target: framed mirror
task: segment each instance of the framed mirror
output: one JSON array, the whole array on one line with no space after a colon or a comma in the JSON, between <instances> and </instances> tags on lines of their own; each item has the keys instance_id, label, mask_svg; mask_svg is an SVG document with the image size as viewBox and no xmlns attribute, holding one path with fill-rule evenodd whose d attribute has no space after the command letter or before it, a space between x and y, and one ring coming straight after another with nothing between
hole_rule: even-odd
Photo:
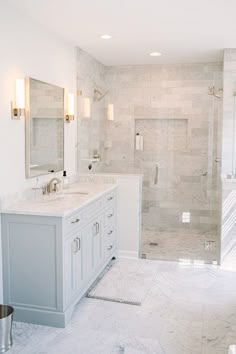
<instances>
[{"instance_id":1,"label":"framed mirror","mask_svg":"<svg viewBox=\"0 0 236 354\"><path fill-rule=\"evenodd\" d=\"M54 172L62 171L64 168L64 89L60 87L44 82L30 78L27 78L26 83L26 177L30 178Z\"/></svg>"}]
</instances>

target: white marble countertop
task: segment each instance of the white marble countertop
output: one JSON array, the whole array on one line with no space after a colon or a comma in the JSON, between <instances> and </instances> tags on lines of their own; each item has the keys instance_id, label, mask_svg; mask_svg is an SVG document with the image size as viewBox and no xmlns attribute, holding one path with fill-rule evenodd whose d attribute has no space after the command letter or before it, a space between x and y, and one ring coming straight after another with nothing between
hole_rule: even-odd
<instances>
[{"instance_id":1,"label":"white marble countertop","mask_svg":"<svg viewBox=\"0 0 236 354\"><path fill-rule=\"evenodd\" d=\"M109 192L116 188L116 184L91 184L74 183L69 185L69 188L63 190L59 192L50 195L42 196L36 199L23 200L2 209L0 213L11 214L34 215L41 216L45 216L64 217L69 215L75 212L86 205L92 202L104 194Z\"/></svg>"}]
</instances>

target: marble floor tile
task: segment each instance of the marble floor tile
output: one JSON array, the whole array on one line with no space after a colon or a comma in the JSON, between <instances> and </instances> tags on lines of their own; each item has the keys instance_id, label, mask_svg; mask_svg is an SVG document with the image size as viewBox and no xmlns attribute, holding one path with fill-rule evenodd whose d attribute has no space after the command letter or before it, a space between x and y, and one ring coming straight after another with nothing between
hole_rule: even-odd
<instances>
[{"instance_id":1,"label":"marble floor tile","mask_svg":"<svg viewBox=\"0 0 236 354\"><path fill-rule=\"evenodd\" d=\"M147 259L173 261L179 261L179 259L199 260L203 260L208 263L212 263L212 261L218 260L218 241L219 237L216 231L208 231L180 228L177 230L173 229L162 231L157 231L157 227L147 229L144 225L142 232L142 238L141 253L145 255ZM205 251L205 241L212 240L216 243L214 247L211 251Z\"/></svg>"},{"instance_id":2,"label":"marble floor tile","mask_svg":"<svg viewBox=\"0 0 236 354\"><path fill-rule=\"evenodd\" d=\"M14 344L8 354L228 354L228 347L236 342L236 272L225 270L217 266L206 265L198 266L181 264L176 262L154 261L149 261L158 270L142 306L129 305L87 298L83 298L76 307L69 325L64 329L14 322L13 328ZM148 261L141 260L140 259L140 265ZM129 271L129 261L126 269Z\"/></svg>"}]
</instances>

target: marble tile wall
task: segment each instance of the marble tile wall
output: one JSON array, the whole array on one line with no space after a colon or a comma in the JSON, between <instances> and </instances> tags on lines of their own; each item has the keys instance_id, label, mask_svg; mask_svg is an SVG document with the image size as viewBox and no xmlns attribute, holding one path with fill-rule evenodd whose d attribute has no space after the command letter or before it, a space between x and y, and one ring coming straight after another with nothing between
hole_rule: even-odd
<instances>
[{"instance_id":1,"label":"marble tile wall","mask_svg":"<svg viewBox=\"0 0 236 354\"><path fill-rule=\"evenodd\" d=\"M207 94L210 87L222 88L222 63L216 63L198 64L108 67L106 74L106 82L109 89L109 94L106 98L106 103L113 102L115 109L115 120L106 122L105 148L105 155L102 168L104 172L123 173L144 173L143 196L143 241L146 237L146 252L154 252L160 260L165 253L165 259L178 259L178 251L175 255L171 250L171 244L178 250L178 241L181 249L181 256L193 259L202 259L207 262L219 259L220 181L220 166L214 161L220 156L221 150L220 142L222 109L222 101ZM135 151L134 140L137 129L144 137L144 151ZM181 216L184 211L189 211L191 215L190 223L182 224ZM156 162L159 168L159 180L157 185L153 184ZM206 241L214 241L213 246L206 252ZM149 247L151 242L159 244L155 249ZM194 235L189 243L188 234ZM145 229L149 235L145 237ZM172 237L172 241L165 242Z\"/></svg>"},{"instance_id":2,"label":"marble tile wall","mask_svg":"<svg viewBox=\"0 0 236 354\"><path fill-rule=\"evenodd\" d=\"M78 91L82 91L82 95L77 97L78 101L78 168L79 172L88 172L88 168L89 162L85 160L93 157L94 152L100 154L103 159L104 154L104 142L105 120L105 100L97 101L94 100L94 89L96 88L103 92L106 92L106 85L105 78L106 70L105 66L100 63L88 54L79 48L77 48L77 87ZM91 118L85 118L83 114L83 101L86 96L90 99L91 107ZM94 163L92 169L94 171L99 172L101 169L101 163Z\"/></svg>"},{"instance_id":3,"label":"marble tile wall","mask_svg":"<svg viewBox=\"0 0 236 354\"><path fill-rule=\"evenodd\" d=\"M42 82L38 81L39 80L30 79L30 113L32 118L42 118L47 119L60 118L64 118L64 89L60 87Z\"/></svg>"},{"instance_id":4,"label":"marble tile wall","mask_svg":"<svg viewBox=\"0 0 236 354\"><path fill-rule=\"evenodd\" d=\"M64 90L63 88L48 84L34 79L30 79L30 104L31 130L30 129L31 138L30 136L31 165L40 165L34 169L47 170L52 169L59 170L63 170L64 136Z\"/></svg>"},{"instance_id":5,"label":"marble tile wall","mask_svg":"<svg viewBox=\"0 0 236 354\"><path fill-rule=\"evenodd\" d=\"M207 262L219 260L219 236L221 194L220 189L220 164L216 163L221 155L221 138L222 99L218 99L208 94L210 88L222 89L222 63L216 63L106 67L78 48L77 54L78 76L78 90L83 90L83 95L77 99L82 108L83 96L91 98L92 110L91 119L84 118L81 109L79 117L79 172L88 173L88 162L82 160L92 156L94 151L98 151L102 157L102 162L93 165L92 172L113 173L144 173L143 192L143 241L144 253L151 253L159 259L175 260L181 258L202 259ZM92 101L93 91L96 86L109 91L103 101L97 102ZM144 151L135 151L135 135L139 130L144 136ZM106 121L106 105L113 102L115 110L115 121ZM182 212L190 212L190 223L182 223ZM159 176L157 186L153 182L156 164L158 164ZM207 241L214 241L208 251ZM152 243L159 245L154 249L150 244ZM173 252L174 247L177 251Z\"/></svg>"}]
</instances>

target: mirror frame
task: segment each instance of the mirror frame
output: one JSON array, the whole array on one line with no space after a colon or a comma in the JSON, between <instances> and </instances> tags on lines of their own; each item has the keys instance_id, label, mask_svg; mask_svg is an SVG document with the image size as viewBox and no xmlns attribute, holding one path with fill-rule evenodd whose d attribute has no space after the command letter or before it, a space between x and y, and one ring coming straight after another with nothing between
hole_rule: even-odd
<instances>
[{"instance_id":1,"label":"mirror frame","mask_svg":"<svg viewBox=\"0 0 236 354\"><path fill-rule=\"evenodd\" d=\"M25 170L26 178L28 179L32 178L36 178L43 175L46 175L63 171L65 166L65 112L65 89L59 86L30 77L25 78ZM30 134L31 130L30 103L30 80L33 80L49 85L59 88L63 90L63 113L64 111L63 120L63 164L62 169L54 172L50 172L40 173L37 175L32 176L30 173L30 155L31 157L30 148Z\"/></svg>"}]
</instances>

